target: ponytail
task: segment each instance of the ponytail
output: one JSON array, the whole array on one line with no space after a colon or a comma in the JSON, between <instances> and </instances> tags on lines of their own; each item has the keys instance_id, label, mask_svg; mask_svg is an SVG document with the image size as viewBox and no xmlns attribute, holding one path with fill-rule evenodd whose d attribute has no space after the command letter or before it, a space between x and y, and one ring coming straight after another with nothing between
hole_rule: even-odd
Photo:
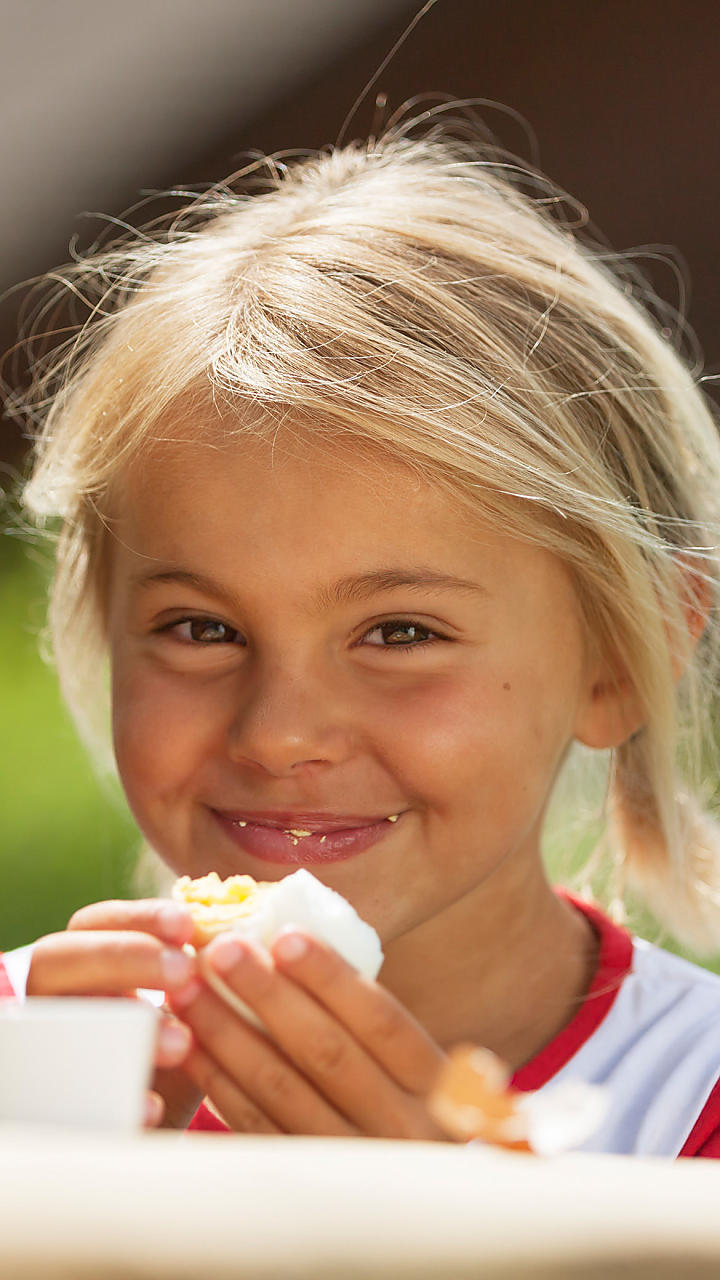
<instances>
[{"instance_id":1,"label":"ponytail","mask_svg":"<svg viewBox=\"0 0 720 1280\"><path fill-rule=\"evenodd\" d=\"M704 809L698 798L690 792L676 771L659 791L650 733L645 728L613 752L608 807L608 835L618 882L615 887L621 899L627 891L638 893L656 918L681 942L704 954L720 951L720 826Z\"/></svg>"}]
</instances>

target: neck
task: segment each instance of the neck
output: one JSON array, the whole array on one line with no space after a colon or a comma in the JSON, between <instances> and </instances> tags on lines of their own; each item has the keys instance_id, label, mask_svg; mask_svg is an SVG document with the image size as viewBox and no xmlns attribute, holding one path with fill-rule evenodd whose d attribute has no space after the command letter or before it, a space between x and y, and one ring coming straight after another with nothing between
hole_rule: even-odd
<instances>
[{"instance_id":1,"label":"neck","mask_svg":"<svg viewBox=\"0 0 720 1280\"><path fill-rule=\"evenodd\" d=\"M381 982L407 1007L442 1048L466 1041L492 1049L514 1070L531 1058L568 1023L590 985L596 961L596 939L590 923L572 906L554 894L543 873L539 858L531 864L507 868L438 916L387 944Z\"/></svg>"}]
</instances>

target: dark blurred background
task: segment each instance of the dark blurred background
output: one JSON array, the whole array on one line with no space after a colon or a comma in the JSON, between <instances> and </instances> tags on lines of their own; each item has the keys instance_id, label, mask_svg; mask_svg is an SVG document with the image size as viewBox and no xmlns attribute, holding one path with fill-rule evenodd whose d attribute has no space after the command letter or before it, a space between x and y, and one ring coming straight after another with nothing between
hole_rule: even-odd
<instances>
[{"instance_id":1,"label":"dark blurred background","mask_svg":"<svg viewBox=\"0 0 720 1280\"><path fill-rule=\"evenodd\" d=\"M71 240L89 245L100 228L85 212L120 216L145 191L207 182L233 171L245 151L316 147L333 142L354 102L421 5L416 0L125 0L121 6L95 0L0 0L0 293L0 352L12 348L18 323L18 283L67 259ZM708 391L720 369L717 234L720 180L718 157L720 10L714 0L438 0L396 53L353 118L347 137L363 136L377 122L376 95L387 97L387 115L418 95L438 93L487 100L484 118L503 145L540 165L549 176L587 206L592 220L616 250L642 249L646 273L661 298L684 310L704 353ZM98 783L59 704L51 671L37 657L49 552L19 538L12 497L27 454L21 428L6 418L0 440L1 483L8 493L0 552L0 688L2 751L0 774L0 950L62 925L83 901L131 892L136 833L112 785ZM8 358L2 371L12 386L23 374Z\"/></svg>"}]
</instances>

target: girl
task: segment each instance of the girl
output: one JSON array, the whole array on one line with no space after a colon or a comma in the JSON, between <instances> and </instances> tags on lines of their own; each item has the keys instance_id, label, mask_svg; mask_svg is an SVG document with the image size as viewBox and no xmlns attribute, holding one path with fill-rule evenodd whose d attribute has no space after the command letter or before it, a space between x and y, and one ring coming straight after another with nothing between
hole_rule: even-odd
<instances>
[{"instance_id":1,"label":"girl","mask_svg":"<svg viewBox=\"0 0 720 1280\"><path fill-rule=\"evenodd\" d=\"M272 1032L270 1041L244 1022L201 981L183 947L192 930L185 911L162 900L93 904L31 950L27 992L57 996L163 988L174 1013L161 1041L151 1120L184 1125L204 1096L233 1131L439 1138L424 1101L449 1047L463 1040L488 1046L510 1062L521 1090L572 1077L608 1084L612 1105L596 1151L720 1156L720 979L630 937L592 905L550 888L539 851L548 801L573 744L611 755L607 816L615 869L677 934L711 947L718 939L718 839L695 797L704 693L715 675L716 496L720 489L720 451L709 409L663 332L635 298L633 277L612 273L607 255L581 246L556 216L550 190L488 149L392 126L381 140L335 149L288 166L268 161L262 189L221 184L161 235L138 235L75 268L67 278L91 315L52 369L38 362L34 415L41 421L26 502L38 519L60 518L51 620L62 688L86 736L95 742L104 722L107 659L116 766L141 831L174 874L245 873L273 881L301 864L344 895L381 934L386 961L375 984L298 929L285 929L267 955L226 934L208 947L208 961ZM201 1108L194 1125L218 1124ZM263 164L245 171L257 187Z\"/></svg>"}]
</instances>

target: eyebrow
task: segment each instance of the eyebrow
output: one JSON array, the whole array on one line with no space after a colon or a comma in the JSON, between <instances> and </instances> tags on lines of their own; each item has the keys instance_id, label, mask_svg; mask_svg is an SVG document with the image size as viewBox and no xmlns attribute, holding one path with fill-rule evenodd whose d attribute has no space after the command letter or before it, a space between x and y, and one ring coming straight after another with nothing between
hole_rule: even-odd
<instances>
[{"instance_id":1,"label":"eyebrow","mask_svg":"<svg viewBox=\"0 0 720 1280\"><path fill-rule=\"evenodd\" d=\"M487 596L487 590L479 583L450 574L423 567L412 569L401 567L387 567L356 575L347 575L319 591L313 606L321 610L346 604L364 601L373 595L401 588L413 591L432 590L448 591ZM225 589L223 585L209 576L178 568L164 570L138 575L131 584L141 590L160 584L183 585L223 598L235 605L236 597Z\"/></svg>"}]
</instances>

